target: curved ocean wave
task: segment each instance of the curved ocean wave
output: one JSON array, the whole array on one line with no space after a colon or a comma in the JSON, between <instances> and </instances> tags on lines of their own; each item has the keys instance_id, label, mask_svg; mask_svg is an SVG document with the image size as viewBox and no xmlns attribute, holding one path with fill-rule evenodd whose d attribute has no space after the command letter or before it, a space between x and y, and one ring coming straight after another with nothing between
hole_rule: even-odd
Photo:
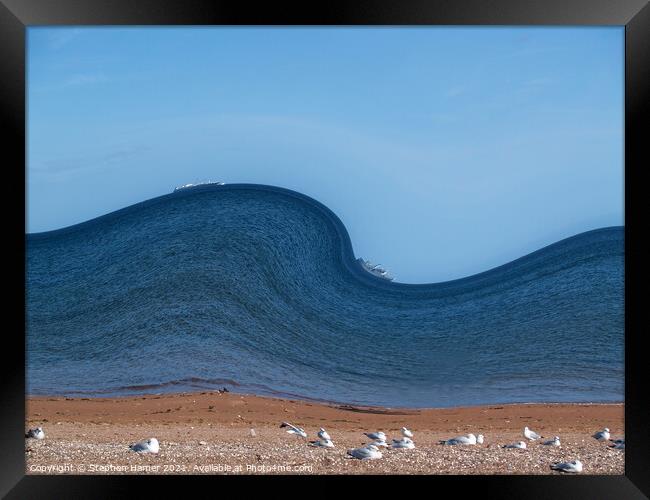
<instances>
[{"instance_id":1,"label":"curved ocean wave","mask_svg":"<svg viewBox=\"0 0 650 500\"><path fill-rule=\"evenodd\" d=\"M346 228L331 210L309 197L283 188L246 184L198 186L149 200L74 226L27 236L27 386L31 394L126 394L219 388L366 405L425 407L537 401L622 401L624 377L624 228L604 228L573 236L499 267L461 279L431 284L406 284L385 280L366 271L356 259Z\"/></svg>"}]
</instances>

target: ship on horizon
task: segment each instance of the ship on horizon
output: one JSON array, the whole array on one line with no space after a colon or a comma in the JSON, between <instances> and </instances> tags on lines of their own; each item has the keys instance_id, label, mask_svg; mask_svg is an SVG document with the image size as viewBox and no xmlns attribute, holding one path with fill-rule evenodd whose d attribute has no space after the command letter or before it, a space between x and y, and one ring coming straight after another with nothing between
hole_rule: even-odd
<instances>
[{"instance_id":1,"label":"ship on horizon","mask_svg":"<svg viewBox=\"0 0 650 500\"><path fill-rule=\"evenodd\" d=\"M389 274L387 270L378 264L374 264L370 261L367 261L362 258L357 258L358 262L362 265L363 269L375 276L385 279L389 281L393 281L394 277Z\"/></svg>"},{"instance_id":2,"label":"ship on horizon","mask_svg":"<svg viewBox=\"0 0 650 500\"><path fill-rule=\"evenodd\" d=\"M223 185L226 183L219 181L204 181L206 182L190 183L179 186L176 187L173 192L176 192L182 190L193 188L198 186L209 185Z\"/></svg>"}]
</instances>

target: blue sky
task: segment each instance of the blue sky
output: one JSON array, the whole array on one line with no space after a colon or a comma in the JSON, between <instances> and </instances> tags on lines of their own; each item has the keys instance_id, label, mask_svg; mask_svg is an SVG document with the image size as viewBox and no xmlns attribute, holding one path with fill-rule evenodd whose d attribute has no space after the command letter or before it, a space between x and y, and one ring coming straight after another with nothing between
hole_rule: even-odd
<instances>
[{"instance_id":1,"label":"blue sky","mask_svg":"<svg viewBox=\"0 0 650 500\"><path fill-rule=\"evenodd\" d=\"M68 226L168 192L178 185L204 180L271 184L300 191L330 206L348 228L356 255L384 264L401 282L422 283L460 278L500 265L565 237L599 227L623 224L624 29L620 27L545 28L541 27L282 28L30 27L28 31L27 232L38 232Z\"/></svg>"}]
</instances>

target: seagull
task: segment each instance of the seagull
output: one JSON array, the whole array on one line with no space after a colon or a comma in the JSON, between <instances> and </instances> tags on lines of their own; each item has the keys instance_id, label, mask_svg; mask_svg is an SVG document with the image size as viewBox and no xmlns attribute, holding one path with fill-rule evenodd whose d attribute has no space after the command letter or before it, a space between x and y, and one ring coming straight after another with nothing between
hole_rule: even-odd
<instances>
[{"instance_id":1,"label":"seagull","mask_svg":"<svg viewBox=\"0 0 650 500\"><path fill-rule=\"evenodd\" d=\"M554 439L546 441L542 443L543 445L552 446L559 446L561 445L559 436L555 436Z\"/></svg>"},{"instance_id":2,"label":"seagull","mask_svg":"<svg viewBox=\"0 0 650 500\"><path fill-rule=\"evenodd\" d=\"M150 439L140 441L136 443L129 446L130 449L137 452L146 453L153 453L155 454L159 452L159 441L155 438L148 438Z\"/></svg>"},{"instance_id":3,"label":"seagull","mask_svg":"<svg viewBox=\"0 0 650 500\"><path fill-rule=\"evenodd\" d=\"M523 441L519 441L519 442L502 446L502 448L509 448L526 449L527 447L526 443Z\"/></svg>"},{"instance_id":4,"label":"seagull","mask_svg":"<svg viewBox=\"0 0 650 500\"><path fill-rule=\"evenodd\" d=\"M41 427L38 427L33 429L29 429L27 433L25 435L26 438L32 438L37 439L39 440L44 439L45 435Z\"/></svg>"},{"instance_id":5,"label":"seagull","mask_svg":"<svg viewBox=\"0 0 650 500\"><path fill-rule=\"evenodd\" d=\"M411 431L405 427L401 427L401 432L404 437L411 438L413 437L413 435L412 431Z\"/></svg>"},{"instance_id":6,"label":"seagull","mask_svg":"<svg viewBox=\"0 0 650 500\"><path fill-rule=\"evenodd\" d=\"M623 438L619 439L608 439L613 443L609 445L610 448L615 449L625 449L625 440L626 439Z\"/></svg>"},{"instance_id":7,"label":"seagull","mask_svg":"<svg viewBox=\"0 0 650 500\"><path fill-rule=\"evenodd\" d=\"M465 436L460 436L446 440L439 441L440 444L449 445L474 445L477 443L477 439L474 434L471 433Z\"/></svg>"},{"instance_id":8,"label":"seagull","mask_svg":"<svg viewBox=\"0 0 650 500\"><path fill-rule=\"evenodd\" d=\"M307 433L301 428L294 426L291 424L287 422L283 422L280 426L280 428L289 427L289 429L285 432L292 434L298 435L304 438L307 438Z\"/></svg>"},{"instance_id":9,"label":"seagull","mask_svg":"<svg viewBox=\"0 0 650 500\"><path fill-rule=\"evenodd\" d=\"M365 435L372 440L376 440L385 441L386 437L385 433L380 431L381 432L365 433L363 434Z\"/></svg>"},{"instance_id":10,"label":"seagull","mask_svg":"<svg viewBox=\"0 0 650 500\"><path fill-rule=\"evenodd\" d=\"M542 436L531 430L526 426L524 429L523 434L525 437L532 441L533 440L539 439L544 436Z\"/></svg>"},{"instance_id":11,"label":"seagull","mask_svg":"<svg viewBox=\"0 0 650 500\"><path fill-rule=\"evenodd\" d=\"M334 443L329 439L320 439L322 440L310 441L309 445L311 446L320 447L334 448Z\"/></svg>"},{"instance_id":12,"label":"seagull","mask_svg":"<svg viewBox=\"0 0 650 500\"><path fill-rule=\"evenodd\" d=\"M392 440L392 448L394 449L398 449L402 448L407 449L414 449L415 445L413 441L408 437L403 437L403 438L399 440L395 439Z\"/></svg>"},{"instance_id":13,"label":"seagull","mask_svg":"<svg viewBox=\"0 0 650 500\"><path fill-rule=\"evenodd\" d=\"M596 432L596 433L591 436L599 441L605 441L610 439L610 432L608 428L604 428L602 431Z\"/></svg>"},{"instance_id":14,"label":"seagull","mask_svg":"<svg viewBox=\"0 0 650 500\"><path fill-rule=\"evenodd\" d=\"M319 432L317 433L318 437L319 437L324 440L331 440L331 438L330 436L324 428L320 428Z\"/></svg>"},{"instance_id":15,"label":"seagull","mask_svg":"<svg viewBox=\"0 0 650 500\"><path fill-rule=\"evenodd\" d=\"M481 434L479 434L476 439L478 445L479 444L483 444L484 442L484 436Z\"/></svg>"},{"instance_id":16,"label":"seagull","mask_svg":"<svg viewBox=\"0 0 650 500\"><path fill-rule=\"evenodd\" d=\"M348 450L347 454L353 457L361 460L370 459L377 459L382 458L382 454L376 446L372 444L370 444L363 447Z\"/></svg>"},{"instance_id":17,"label":"seagull","mask_svg":"<svg viewBox=\"0 0 650 500\"><path fill-rule=\"evenodd\" d=\"M378 447L383 447L387 448L388 446L387 442L384 440L376 440L369 443L367 444L370 445L370 444L374 445Z\"/></svg>"},{"instance_id":18,"label":"seagull","mask_svg":"<svg viewBox=\"0 0 650 500\"><path fill-rule=\"evenodd\" d=\"M576 473L582 472L583 468L583 464L577 459L571 462L561 463L555 463L550 466L552 470L557 470L561 472L565 472Z\"/></svg>"}]
</instances>

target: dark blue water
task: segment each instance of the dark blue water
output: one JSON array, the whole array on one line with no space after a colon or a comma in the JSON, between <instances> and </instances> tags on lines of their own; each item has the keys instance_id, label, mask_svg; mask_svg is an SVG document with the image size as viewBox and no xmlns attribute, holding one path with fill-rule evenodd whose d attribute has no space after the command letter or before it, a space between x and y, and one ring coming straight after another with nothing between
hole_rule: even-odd
<instances>
[{"instance_id":1,"label":"dark blue water","mask_svg":"<svg viewBox=\"0 0 650 500\"><path fill-rule=\"evenodd\" d=\"M389 406L432 407L514 402L623 401L624 386L624 230L617 226L576 235L495 269L463 279L428 285L395 284L369 274L357 264L346 229L333 213L314 200L284 189L244 184L199 187L153 199L69 228L27 237L27 382L29 394L108 395L228 388L234 391L295 396L310 399Z\"/></svg>"}]
</instances>

